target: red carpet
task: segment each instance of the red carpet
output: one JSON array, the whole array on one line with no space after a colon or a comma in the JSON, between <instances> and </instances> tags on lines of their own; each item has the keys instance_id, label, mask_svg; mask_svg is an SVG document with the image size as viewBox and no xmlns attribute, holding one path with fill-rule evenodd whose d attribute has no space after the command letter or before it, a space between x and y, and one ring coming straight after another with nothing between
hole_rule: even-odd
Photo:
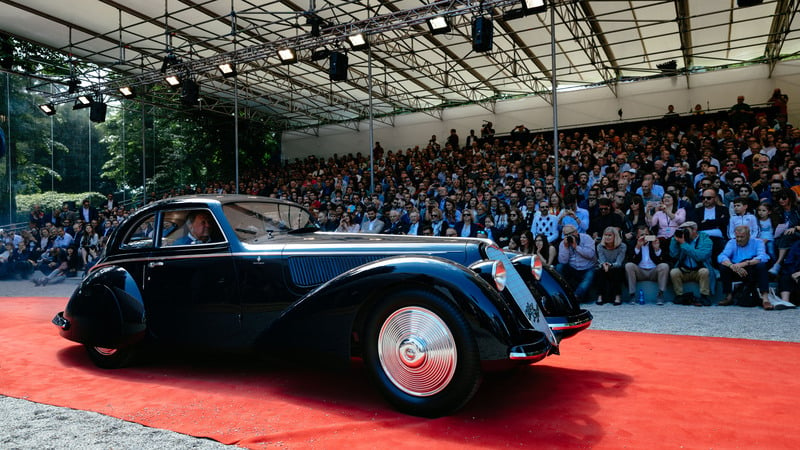
<instances>
[{"instance_id":1,"label":"red carpet","mask_svg":"<svg viewBox=\"0 0 800 450\"><path fill-rule=\"evenodd\" d=\"M549 357L545 362L510 373L488 376L472 403L456 415L432 421L395 413L369 385L363 369L332 373L248 363L231 359L188 364L186 357L170 363L169 355L150 365L114 371L95 369L81 347L60 337L49 319L67 303L63 298L0 298L0 351L0 394L42 403L94 411L150 426L248 447L385 448L490 448L534 446L544 448L725 448L800 449L800 431L797 427L798 397L800 390L800 344L745 340L595 331L590 330L564 343L562 356Z\"/></svg>"}]
</instances>

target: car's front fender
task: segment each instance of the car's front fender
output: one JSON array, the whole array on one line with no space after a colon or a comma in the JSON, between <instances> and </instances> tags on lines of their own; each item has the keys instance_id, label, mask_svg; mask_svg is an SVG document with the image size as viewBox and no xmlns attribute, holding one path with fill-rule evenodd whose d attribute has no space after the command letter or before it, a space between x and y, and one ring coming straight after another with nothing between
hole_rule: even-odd
<instances>
[{"instance_id":1,"label":"car's front fender","mask_svg":"<svg viewBox=\"0 0 800 450\"><path fill-rule=\"evenodd\" d=\"M65 321L61 326L60 334L67 339L89 345L111 348L121 348L139 341L144 337L146 331L145 312L142 296L135 282L129 273L120 267L108 266L91 272L71 296L63 314Z\"/></svg>"},{"instance_id":2,"label":"car's front fender","mask_svg":"<svg viewBox=\"0 0 800 450\"><path fill-rule=\"evenodd\" d=\"M424 289L437 294L444 300L457 306L471 326L478 344L482 360L486 361L508 359L510 347L519 333L516 320L497 290L470 270L449 260L427 256L404 256L381 259L346 272L315 289L287 309L268 331L261 341L261 348L279 349L295 356L315 355L325 357L326 361L348 361L350 356L358 356L352 347L353 342L357 344L364 319L375 305L388 294L403 289Z\"/></svg>"}]
</instances>

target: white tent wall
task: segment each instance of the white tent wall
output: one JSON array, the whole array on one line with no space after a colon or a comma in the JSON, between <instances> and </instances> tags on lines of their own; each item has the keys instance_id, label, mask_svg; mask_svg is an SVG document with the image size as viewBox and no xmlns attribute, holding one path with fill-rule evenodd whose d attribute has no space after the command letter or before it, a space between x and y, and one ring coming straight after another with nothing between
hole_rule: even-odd
<instances>
[{"instance_id":1,"label":"white tent wall","mask_svg":"<svg viewBox=\"0 0 800 450\"><path fill-rule=\"evenodd\" d=\"M671 103L679 114L687 114L696 103L706 109L715 110L726 109L735 103L737 95L744 95L746 102L752 105L764 103L777 86L789 97L789 117L792 124L800 115L800 60L779 63L769 78L769 65L759 65L719 71L618 84L616 98L608 86L562 92L558 96L558 110L559 128L564 129L584 125L607 124L611 126L620 122L618 110L623 109L623 121L650 117L660 118ZM523 124L533 131L552 130L552 106L539 96L499 102L494 105L494 113L479 104L442 110L442 120L423 113L395 116L393 127L379 121L374 121L374 140L380 142L384 149L393 150L424 146L434 134L442 144L452 128L456 129L463 144L471 128L478 134L484 120L492 121L497 133L508 133L515 125ZM323 157L353 153L370 154L369 123L365 121L359 124L359 132L333 125L320 128L318 137L296 132L285 132L281 143L283 158L291 160L312 155ZM553 131L544 131L548 138Z\"/></svg>"}]
</instances>

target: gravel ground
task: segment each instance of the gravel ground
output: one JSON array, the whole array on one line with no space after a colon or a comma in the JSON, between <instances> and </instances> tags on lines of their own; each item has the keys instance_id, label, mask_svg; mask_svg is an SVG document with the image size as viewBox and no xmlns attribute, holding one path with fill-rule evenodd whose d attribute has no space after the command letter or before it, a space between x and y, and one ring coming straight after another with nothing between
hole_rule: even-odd
<instances>
[{"instance_id":1,"label":"gravel ground","mask_svg":"<svg viewBox=\"0 0 800 450\"><path fill-rule=\"evenodd\" d=\"M0 395L0 448L9 449L75 448L94 449L213 449L230 447L211 440L192 437L170 431L155 429L92 412L55 407ZM796 325L800 320L800 309L777 311L765 311L759 308L681 306L669 304L664 306L648 305L591 305L584 305L595 316L591 329L667 334L724 337L793 342L800 342L800 332ZM0 281L0 296L8 297L29 296L69 297L80 280L70 279L60 284L36 288L30 281Z\"/></svg>"}]
</instances>

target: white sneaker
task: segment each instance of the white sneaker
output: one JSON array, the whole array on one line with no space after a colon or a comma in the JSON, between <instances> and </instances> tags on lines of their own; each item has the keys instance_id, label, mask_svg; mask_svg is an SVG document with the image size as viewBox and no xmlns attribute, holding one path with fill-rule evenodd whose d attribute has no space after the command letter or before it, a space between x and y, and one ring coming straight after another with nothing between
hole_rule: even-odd
<instances>
[{"instance_id":1,"label":"white sneaker","mask_svg":"<svg viewBox=\"0 0 800 450\"><path fill-rule=\"evenodd\" d=\"M775 263L768 272L769 274L777 276L779 274L781 266L779 263Z\"/></svg>"}]
</instances>

